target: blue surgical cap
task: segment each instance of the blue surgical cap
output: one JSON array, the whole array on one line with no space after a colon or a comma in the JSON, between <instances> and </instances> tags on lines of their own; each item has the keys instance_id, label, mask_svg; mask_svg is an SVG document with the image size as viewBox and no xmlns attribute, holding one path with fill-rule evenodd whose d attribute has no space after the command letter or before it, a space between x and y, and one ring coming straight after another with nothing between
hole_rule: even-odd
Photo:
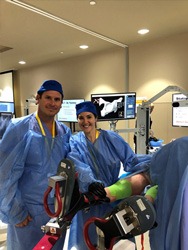
<instances>
[{"instance_id":1,"label":"blue surgical cap","mask_svg":"<svg viewBox=\"0 0 188 250\"><path fill-rule=\"evenodd\" d=\"M86 102L82 102L76 105L76 115L78 116L80 113L85 112L90 112L94 114L96 117L97 115L97 111L95 105L90 101L84 101Z\"/></svg>"},{"instance_id":2,"label":"blue surgical cap","mask_svg":"<svg viewBox=\"0 0 188 250\"><path fill-rule=\"evenodd\" d=\"M42 92L53 90L59 92L62 96L62 97L64 96L63 93L62 85L58 82L55 80L47 80L43 82L43 83L37 92L39 94L44 93Z\"/></svg>"}]
</instances>

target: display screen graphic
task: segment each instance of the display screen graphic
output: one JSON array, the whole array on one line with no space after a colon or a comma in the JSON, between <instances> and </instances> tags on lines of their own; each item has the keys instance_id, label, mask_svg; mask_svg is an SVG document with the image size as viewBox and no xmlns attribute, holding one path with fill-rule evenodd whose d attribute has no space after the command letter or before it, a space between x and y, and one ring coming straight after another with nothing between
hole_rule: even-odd
<instances>
[{"instance_id":1,"label":"display screen graphic","mask_svg":"<svg viewBox=\"0 0 188 250\"><path fill-rule=\"evenodd\" d=\"M178 93L180 94L173 94L172 97L173 106L172 111L172 126L184 127L188 127L188 108L186 105L185 107L178 104L182 101L188 101L188 97L186 95L182 94ZM178 105L175 105L176 104Z\"/></svg>"},{"instance_id":2,"label":"display screen graphic","mask_svg":"<svg viewBox=\"0 0 188 250\"><path fill-rule=\"evenodd\" d=\"M57 119L58 121L67 122L77 122L76 111L75 106L77 106L75 105L84 101L84 99L70 99L68 100L63 100L62 106L60 110L57 115Z\"/></svg>"},{"instance_id":3,"label":"display screen graphic","mask_svg":"<svg viewBox=\"0 0 188 250\"><path fill-rule=\"evenodd\" d=\"M133 119L135 118L136 104L136 93L134 92L129 92L125 93L118 93L110 94L112 93L106 94L91 94L91 101L95 104L98 114L98 120L104 121L106 120L110 121L111 120L118 120Z\"/></svg>"}]
</instances>

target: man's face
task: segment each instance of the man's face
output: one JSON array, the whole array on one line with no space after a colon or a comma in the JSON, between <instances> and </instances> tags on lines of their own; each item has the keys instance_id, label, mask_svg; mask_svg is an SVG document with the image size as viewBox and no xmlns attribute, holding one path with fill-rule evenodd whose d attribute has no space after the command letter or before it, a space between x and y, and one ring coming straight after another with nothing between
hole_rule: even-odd
<instances>
[{"instance_id":1,"label":"man's face","mask_svg":"<svg viewBox=\"0 0 188 250\"><path fill-rule=\"evenodd\" d=\"M44 116L44 115L50 117L54 117L59 111L61 107L62 101L62 96L59 92L51 90L49 91L45 91L41 96L37 95L36 100L37 100L38 108L38 114Z\"/></svg>"}]
</instances>

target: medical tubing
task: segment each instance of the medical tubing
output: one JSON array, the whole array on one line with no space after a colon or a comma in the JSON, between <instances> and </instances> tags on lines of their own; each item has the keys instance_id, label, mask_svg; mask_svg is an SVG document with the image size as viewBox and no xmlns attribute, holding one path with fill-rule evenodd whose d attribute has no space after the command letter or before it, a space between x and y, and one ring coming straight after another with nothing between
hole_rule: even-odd
<instances>
[{"instance_id":1,"label":"medical tubing","mask_svg":"<svg viewBox=\"0 0 188 250\"><path fill-rule=\"evenodd\" d=\"M141 234L141 248L142 246L141 250L144 250L144 234Z\"/></svg>"},{"instance_id":2,"label":"medical tubing","mask_svg":"<svg viewBox=\"0 0 188 250\"><path fill-rule=\"evenodd\" d=\"M97 198L99 197L94 196L88 192L89 193L82 193L79 198L69 210L63 217L63 221L71 221L72 219L79 210L87 209L90 206L96 205L101 203L101 201Z\"/></svg>"},{"instance_id":3,"label":"medical tubing","mask_svg":"<svg viewBox=\"0 0 188 250\"><path fill-rule=\"evenodd\" d=\"M95 217L93 217L89 218L85 223L84 226L84 230L83 230L85 242L89 249L90 250L96 250L99 248L94 247L91 242L89 236L89 232L88 234L90 224L94 223L96 220L102 223L106 223L108 221L105 219L103 219ZM110 243L110 247L106 250L112 250L115 240L115 238L113 238Z\"/></svg>"},{"instance_id":4,"label":"medical tubing","mask_svg":"<svg viewBox=\"0 0 188 250\"><path fill-rule=\"evenodd\" d=\"M62 202L60 194L60 186L58 182L57 182L55 186L55 193L57 201L57 211L53 213L50 211L47 200L48 200L48 196L52 189L52 187L48 186L48 187L44 195L44 207L46 211L47 214L51 217L58 217L62 211Z\"/></svg>"}]
</instances>

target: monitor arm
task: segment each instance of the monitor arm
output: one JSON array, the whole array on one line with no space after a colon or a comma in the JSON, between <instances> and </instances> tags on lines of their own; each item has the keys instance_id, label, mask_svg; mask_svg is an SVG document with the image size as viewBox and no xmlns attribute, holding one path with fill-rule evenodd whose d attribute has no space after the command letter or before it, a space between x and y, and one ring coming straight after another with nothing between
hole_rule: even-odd
<instances>
[{"instance_id":1,"label":"monitor arm","mask_svg":"<svg viewBox=\"0 0 188 250\"><path fill-rule=\"evenodd\" d=\"M188 92L182 88L177 86L175 86L171 85L173 86L168 86L157 94L150 99L146 102L142 102L142 105L140 106L145 107L149 107L154 101L158 99L164 95L169 92L178 92L183 94L187 96L188 96Z\"/></svg>"},{"instance_id":2,"label":"monitor arm","mask_svg":"<svg viewBox=\"0 0 188 250\"><path fill-rule=\"evenodd\" d=\"M142 104L137 107L137 152L135 153L142 154L146 154L147 152L147 145L149 136L150 122L150 105L155 101L164 95L169 92L178 92L188 96L188 92L180 87L171 85L167 87L154 96L146 102L143 101ZM184 103L185 106L186 104L188 106L188 102L187 100L187 104Z\"/></svg>"}]
</instances>

